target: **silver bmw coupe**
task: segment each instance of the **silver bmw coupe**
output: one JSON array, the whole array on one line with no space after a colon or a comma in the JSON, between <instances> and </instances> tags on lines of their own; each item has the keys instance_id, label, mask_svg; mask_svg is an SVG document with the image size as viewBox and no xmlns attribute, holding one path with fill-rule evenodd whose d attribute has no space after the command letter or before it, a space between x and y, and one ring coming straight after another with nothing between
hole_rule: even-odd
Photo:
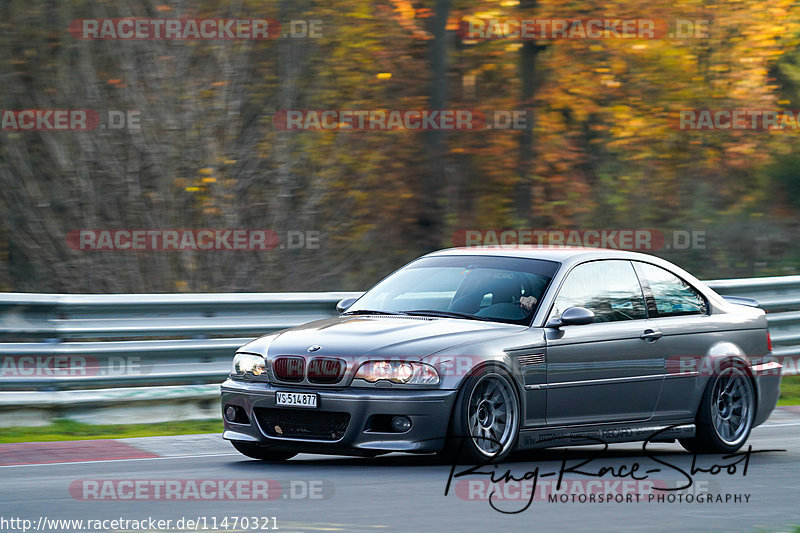
<instances>
[{"instance_id":1,"label":"silver bmw coupe","mask_svg":"<svg viewBox=\"0 0 800 533\"><path fill-rule=\"evenodd\" d=\"M639 253L588 248L552 247L487 247L449 249L430 253L397 270L360 297L339 302L339 317L314 322L256 339L237 350L229 379L221 385L225 438L247 457L270 461L286 460L300 452L373 456L391 452L438 453L467 462L499 461L515 450L571 445L638 441L679 442L689 451L729 453L740 449L754 427L764 422L778 401L781 365L769 359L770 343L765 314L754 300L722 297L687 272L662 259Z\"/></svg>"}]
</instances>

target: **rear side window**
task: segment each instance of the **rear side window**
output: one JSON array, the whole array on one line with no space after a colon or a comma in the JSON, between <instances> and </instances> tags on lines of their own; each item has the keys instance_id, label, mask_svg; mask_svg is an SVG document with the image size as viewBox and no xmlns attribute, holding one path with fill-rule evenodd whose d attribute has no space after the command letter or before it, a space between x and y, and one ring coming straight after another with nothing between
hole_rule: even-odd
<instances>
[{"instance_id":1,"label":"rear side window","mask_svg":"<svg viewBox=\"0 0 800 533\"><path fill-rule=\"evenodd\" d=\"M605 260L586 263L577 266L569 273L557 296L552 316L559 316L566 309L572 307L584 307L594 312L596 322L606 322L642 319L647 318L644 297L638 279L630 262L626 260Z\"/></svg>"},{"instance_id":2,"label":"rear side window","mask_svg":"<svg viewBox=\"0 0 800 533\"><path fill-rule=\"evenodd\" d=\"M663 317L691 315L702 315L707 313L707 305L705 300L699 292L687 283L670 272L662 268L645 263L634 262L636 271L640 278L644 287L649 289L655 303L655 309L650 312L655 311L654 318Z\"/></svg>"}]
</instances>

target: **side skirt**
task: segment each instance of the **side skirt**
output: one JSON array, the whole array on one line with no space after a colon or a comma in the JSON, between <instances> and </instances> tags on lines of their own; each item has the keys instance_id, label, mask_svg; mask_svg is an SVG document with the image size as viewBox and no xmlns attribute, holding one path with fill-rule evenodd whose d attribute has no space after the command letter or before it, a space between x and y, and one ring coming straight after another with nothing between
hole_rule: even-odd
<instances>
[{"instance_id":1,"label":"side skirt","mask_svg":"<svg viewBox=\"0 0 800 533\"><path fill-rule=\"evenodd\" d=\"M650 440L652 442L673 442L678 439L695 437L696 427L694 423L678 422L674 424L612 424L530 429L521 430L516 448L518 450L543 448L561 446L586 445L594 445L608 443L630 442Z\"/></svg>"}]
</instances>

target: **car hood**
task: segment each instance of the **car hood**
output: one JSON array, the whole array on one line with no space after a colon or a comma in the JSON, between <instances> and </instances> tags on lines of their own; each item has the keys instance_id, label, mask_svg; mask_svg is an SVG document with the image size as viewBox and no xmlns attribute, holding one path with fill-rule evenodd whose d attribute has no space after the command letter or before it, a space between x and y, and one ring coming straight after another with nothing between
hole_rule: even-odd
<instances>
[{"instance_id":1,"label":"car hood","mask_svg":"<svg viewBox=\"0 0 800 533\"><path fill-rule=\"evenodd\" d=\"M254 340L239 350L273 356L279 355L321 355L347 357L379 355L414 357L424 357L452 347L474 342L478 342L525 331L527 326L462 319L375 315L371 316L344 316L313 322ZM309 353L311 346L320 347Z\"/></svg>"}]
</instances>

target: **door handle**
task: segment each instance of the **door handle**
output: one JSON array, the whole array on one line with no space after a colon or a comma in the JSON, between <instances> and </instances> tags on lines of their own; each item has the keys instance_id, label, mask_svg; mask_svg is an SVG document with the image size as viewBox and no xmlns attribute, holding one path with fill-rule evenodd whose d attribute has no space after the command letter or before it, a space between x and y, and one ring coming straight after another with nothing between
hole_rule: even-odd
<instances>
[{"instance_id":1,"label":"door handle","mask_svg":"<svg viewBox=\"0 0 800 533\"><path fill-rule=\"evenodd\" d=\"M662 333L659 331L654 331L650 329L646 329L642 335L640 335L640 339L648 341L653 341L657 340L662 337Z\"/></svg>"}]
</instances>

